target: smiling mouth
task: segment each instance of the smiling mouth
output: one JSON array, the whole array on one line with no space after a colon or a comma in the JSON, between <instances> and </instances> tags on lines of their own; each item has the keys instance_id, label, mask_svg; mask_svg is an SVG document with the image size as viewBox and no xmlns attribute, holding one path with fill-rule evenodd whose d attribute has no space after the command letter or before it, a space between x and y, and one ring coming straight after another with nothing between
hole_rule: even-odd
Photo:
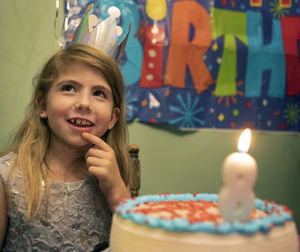
<instances>
[{"instance_id":1,"label":"smiling mouth","mask_svg":"<svg viewBox=\"0 0 300 252\"><path fill-rule=\"evenodd\" d=\"M69 123L75 126L80 127L85 127L85 128L93 126L93 123L87 120L81 119L71 119L67 121L69 122Z\"/></svg>"}]
</instances>

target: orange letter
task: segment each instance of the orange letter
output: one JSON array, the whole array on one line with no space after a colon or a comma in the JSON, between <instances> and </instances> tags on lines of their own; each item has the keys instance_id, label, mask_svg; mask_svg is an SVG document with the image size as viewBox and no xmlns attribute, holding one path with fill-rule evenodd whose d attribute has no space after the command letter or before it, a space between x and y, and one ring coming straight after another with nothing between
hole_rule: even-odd
<instances>
[{"instance_id":1,"label":"orange letter","mask_svg":"<svg viewBox=\"0 0 300 252\"><path fill-rule=\"evenodd\" d=\"M203 61L202 56L205 54L211 43L212 37L210 19L208 12L198 3L194 1L181 1L174 3L173 9L171 33L171 39L169 49L165 75L164 80L164 84L184 89L185 85L186 65L188 65L195 88L198 94L204 91L213 81L210 73L206 65ZM191 23L194 28L194 37L192 41L189 41L190 25Z\"/></svg>"}]
</instances>

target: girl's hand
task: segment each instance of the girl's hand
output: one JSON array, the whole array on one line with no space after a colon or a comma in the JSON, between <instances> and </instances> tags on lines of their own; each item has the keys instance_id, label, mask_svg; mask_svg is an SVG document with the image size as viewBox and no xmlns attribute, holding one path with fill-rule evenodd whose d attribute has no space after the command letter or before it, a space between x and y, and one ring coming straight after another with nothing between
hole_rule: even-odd
<instances>
[{"instance_id":1,"label":"girl's hand","mask_svg":"<svg viewBox=\"0 0 300 252\"><path fill-rule=\"evenodd\" d=\"M81 135L86 141L93 145L86 153L86 161L89 173L96 176L99 182L100 190L104 193L107 198L111 208L113 211L115 206L119 203L122 198L129 198L130 194L125 185L122 179L120 174L118 165L115 156L114 150L105 142L101 138L86 132Z\"/></svg>"}]
</instances>

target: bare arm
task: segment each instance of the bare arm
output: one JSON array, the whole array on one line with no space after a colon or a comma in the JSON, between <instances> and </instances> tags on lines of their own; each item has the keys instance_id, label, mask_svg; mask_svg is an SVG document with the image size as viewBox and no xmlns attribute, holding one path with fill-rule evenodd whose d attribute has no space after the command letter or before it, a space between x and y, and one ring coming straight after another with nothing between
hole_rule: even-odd
<instances>
[{"instance_id":1,"label":"bare arm","mask_svg":"<svg viewBox=\"0 0 300 252\"><path fill-rule=\"evenodd\" d=\"M5 236L7 225L8 220L7 213L7 205L4 190L1 179L0 177L0 251L2 246L3 240Z\"/></svg>"}]
</instances>

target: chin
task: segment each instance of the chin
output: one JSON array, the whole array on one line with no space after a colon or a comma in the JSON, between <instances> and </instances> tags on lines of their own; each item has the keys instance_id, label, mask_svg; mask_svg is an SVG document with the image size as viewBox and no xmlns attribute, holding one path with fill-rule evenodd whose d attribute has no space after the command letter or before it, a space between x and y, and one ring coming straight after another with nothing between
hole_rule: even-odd
<instances>
[{"instance_id":1,"label":"chin","mask_svg":"<svg viewBox=\"0 0 300 252\"><path fill-rule=\"evenodd\" d=\"M86 141L82 140L82 141L77 143L77 144L74 145L74 147L81 148L81 149L88 148L92 145Z\"/></svg>"},{"instance_id":2,"label":"chin","mask_svg":"<svg viewBox=\"0 0 300 252\"><path fill-rule=\"evenodd\" d=\"M66 146L67 144L70 148L83 150L84 149L89 148L91 144L86 141L80 137L81 138L75 139L70 140L72 141L66 141Z\"/></svg>"}]
</instances>

